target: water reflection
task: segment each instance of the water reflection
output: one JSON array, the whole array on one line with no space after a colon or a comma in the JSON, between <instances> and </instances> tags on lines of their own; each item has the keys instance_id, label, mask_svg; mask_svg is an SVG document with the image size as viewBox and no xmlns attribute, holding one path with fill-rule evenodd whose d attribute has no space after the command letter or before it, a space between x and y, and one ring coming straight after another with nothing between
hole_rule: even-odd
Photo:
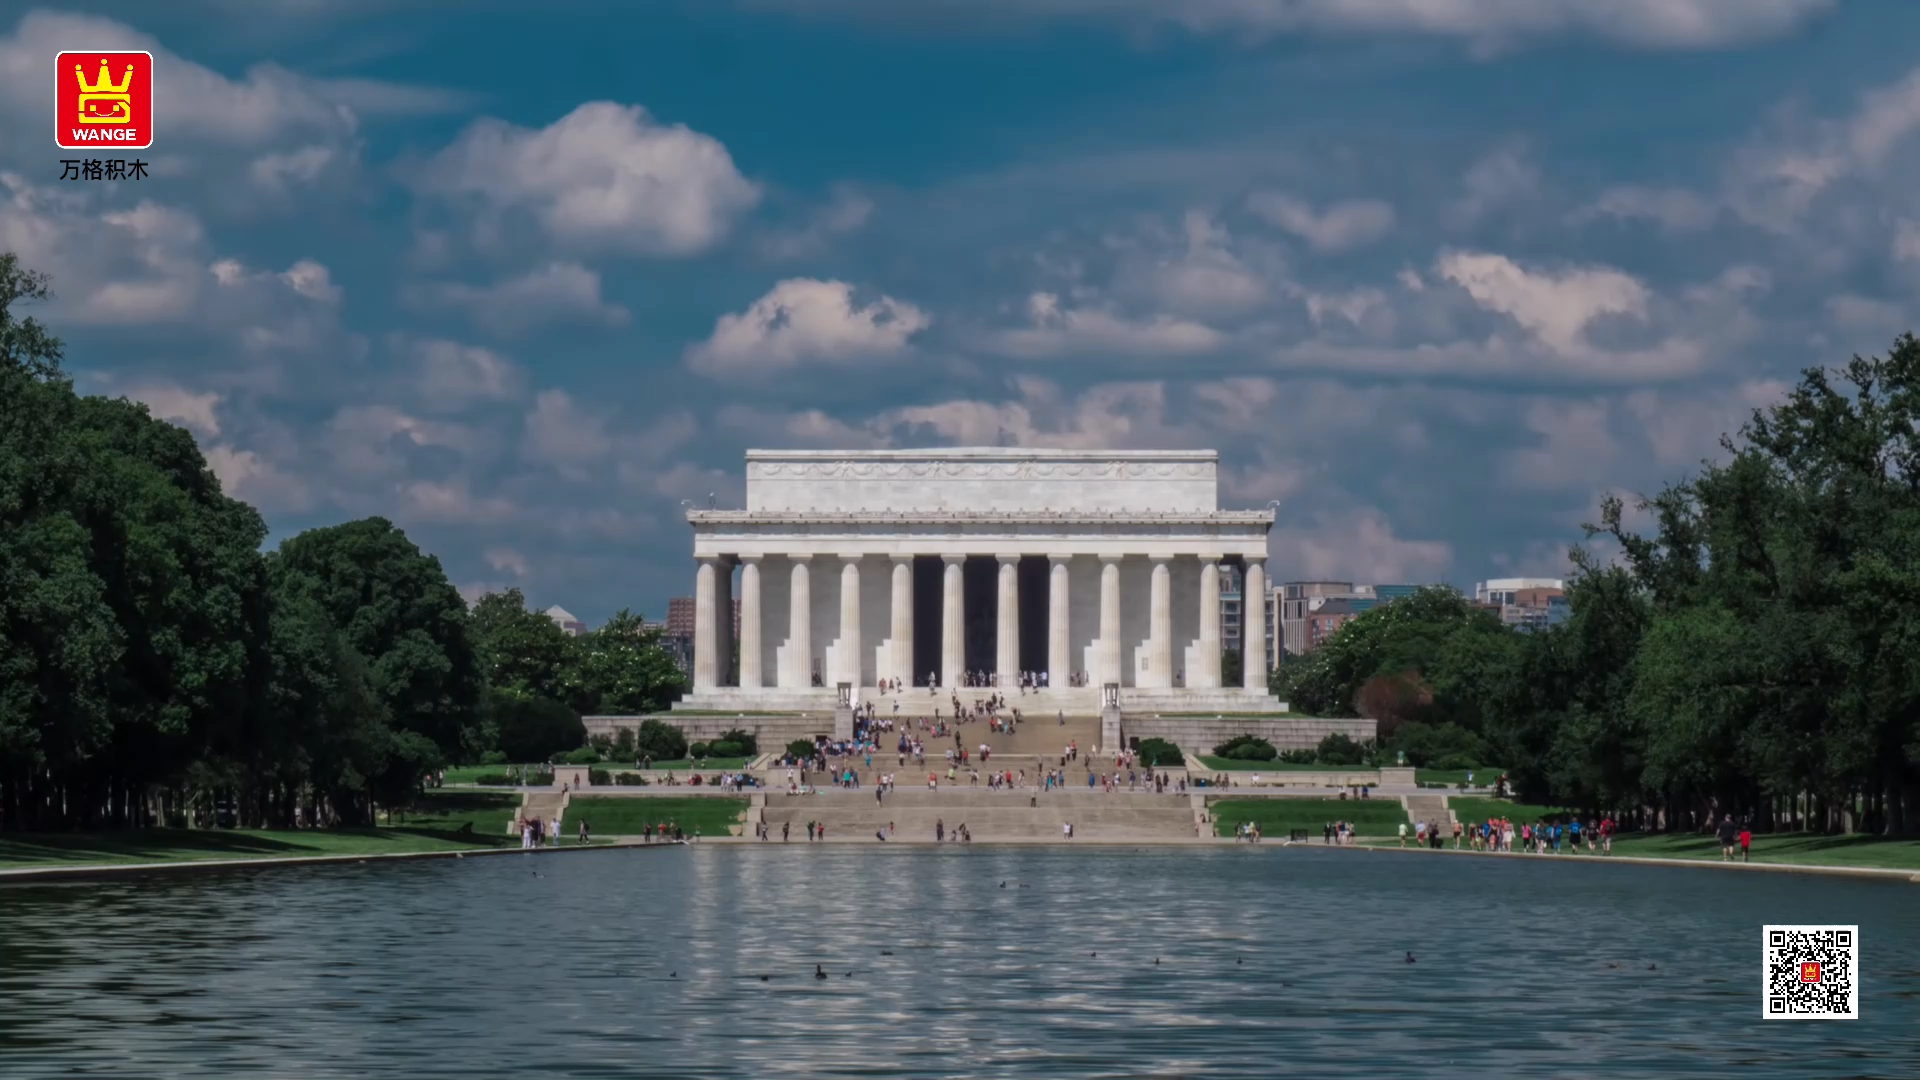
<instances>
[{"instance_id":1,"label":"water reflection","mask_svg":"<svg viewBox=\"0 0 1920 1080\"><path fill-rule=\"evenodd\" d=\"M299 869L0 890L0 1076L101 1072L121 1076L447 1077L566 1076L1264 1077L1808 1075L1920 1076L1920 918L1913 885L1831 879L1303 850L810 848L797 844ZM1863 1020L1840 1025L1759 1020L1759 927L1766 922L1851 922L1863 927Z\"/></svg>"}]
</instances>

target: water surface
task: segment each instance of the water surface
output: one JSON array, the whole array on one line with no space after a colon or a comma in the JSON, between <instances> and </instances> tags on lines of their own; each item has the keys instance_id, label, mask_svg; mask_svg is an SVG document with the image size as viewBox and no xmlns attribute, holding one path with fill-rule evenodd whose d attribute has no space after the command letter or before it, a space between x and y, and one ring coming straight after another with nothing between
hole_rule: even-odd
<instances>
[{"instance_id":1,"label":"water surface","mask_svg":"<svg viewBox=\"0 0 1920 1080\"><path fill-rule=\"evenodd\" d=\"M1832 878L1306 849L810 848L798 843L277 869L116 882L0 887L0 1076L159 1077L1184 1077L1920 1077L1920 885ZM1849 1023L1760 1020L1760 925L1769 922L1852 922L1862 926L1863 1018Z\"/></svg>"}]
</instances>

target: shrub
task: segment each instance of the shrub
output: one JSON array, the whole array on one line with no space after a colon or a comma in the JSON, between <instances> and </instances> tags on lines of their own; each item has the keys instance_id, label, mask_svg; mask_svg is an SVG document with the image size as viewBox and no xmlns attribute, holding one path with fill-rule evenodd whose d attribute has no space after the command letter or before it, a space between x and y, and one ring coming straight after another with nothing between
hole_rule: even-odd
<instances>
[{"instance_id":1,"label":"shrub","mask_svg":"<svg viewBox=\"0 0 1920 1080\"><path fill-rule=\"evenodd\" d=\"M634 772L619 772L613 776L613 784L620 786L648 786L649 783L645 776Z\"/></svg>"},{"instance_id":2,"label":"shrub","mask_svg":"<svg viewBox=\"0 0 1920 1080\"><path fill-rule=\"evenodd\" d=\"M741 746L737 743L727 740L721 740L708 744L708 754L713 757L720 758L728 758L746 756Z\"/></svg>"},{"instance_id":3,"label":"shrub","mask_svg":"<svg viewBox=\"0 0 1920 1080\"><path fill-rule=\"evenodd\" d=\"M603 769L593 768L588 771L589 784L595 786L609 786L612 782L609 772Z\"/></svg>"},{"instance_id":4,"label":"shrub","mask_svg":"<svg viewBox=\"0 0 1920 1080\"><path fill-rule=\"evenodd\" d=\"M812 739L796 739L788 744L786 748L786 755L792 758L802 760L810 758L816 753L816 746Z\"/></svg>"},{"instance_id":5,"label":"shrub","mask_svg":"<svg viewBox=\"0 0 1920 1080\"><path fill-rule=\"evenodd\" d=\"M620 728L616 734L612 743L613 756L628 760L636 757L634 731L629 728Z\"/></svg>"},{"instance_id":6,"label":"shrub","mask_svg":"<svg viewBox=\"0 0 1920 1080\"><path fill-rule=\"evenodd\" d=\"M733 729L723 734L718 742L732 744L737 748L735 752L724 754L714 751L715 756L734 756L751 757L758 754L756 736L739 729Z\"/></svg>"},{"instance_id":7,"label":"shrub","mask_svg":"<svg viewBox=\"0 0 1920 1080\"><path fill-rule=\"evenodd\" d=\"M482 755L479 764L487 766L507 765L511 759L505 752L498 750L489 750Z\"/></svg>"},{"instance_id":8,"label":"shrub","mask_svg":"<svg viewBox=\"0 0 1920 1080\"><path fill-rule=\"evenodd\" d=\"M711 745L705 742L695 742L688 747L687 752L688 756L693 759L703 759L711 755Z\"/></svg>"},{"instance_id":9,"label":"shrub","mask_svg":"<svg viewBox=\"0 0 1920 1080\"><path fill-rule=\"evenodd\" d=\"M1341 766L1357 765L1365 759L1365 748L1345 734L1336 732L1328 735L1320 742L1316 750L1316 760L1321 764Z\"/></svg>"},{"instance_id":10,"label":"shrub","mask_svg":"<svg viewBox=\"0 0 1920 1080\"><path fill-rule=\"evenodd\" d=\"M1282 763L1308 765L1316 763L1316 750L1308 748L1280 752L1279 759Z\"/></svg>"},{"instance_id":11,"label":"shrub","mask_svg":"<svg viewBox=\"0 0 1920 1080\"><path fill-rule=\"evenodd\" d=\"M1185 762L1184 754L1177 745L1162 739L1151 738L1140 741L1139 752L1141 764L1147 768L1164 767L1182 767Z\"/></svg>"},{"instance_id":12,"label":"shrub","mask_svg":"<svg viewBox=\"0 0 1920 1080\"><path fill-rule=\"evenodd\" d=\"M1425 768L1442 768L1441 760L1457 754L1482 762L1487 757L1484 741L1478 736L1456 723L1434 724L1415 722L1403 724L1394 734L1392 746L1405 754L1408 765Z\"/></svg>"},{"instance_id":13,"label":"shrub","mask_svg":"<svg viewBox=\"0 0 1920 1080\"><path fill-rule=\"evenodd\" d=\"M601 759L598 751L591 747L581 747L567 753L563 759L565 764L572 765L590 765L599 763Z\"/></svg>"},{"instance_id":14,"label":"shrub","mask_svg":"<svg viewBox=\"0 0 1920 1080\"><path fill-rule=\"evenodd\" d=\"M518 782L514 777L506 773L485 773L476 777L474 781L477 785L486 786L513 786Z\"/></svg>"},{"instance_id":15,"label":"shrub","mask_svg":"<svg viewBox=\"0 0 1920 1080\"><path fill-rule=\"evenodd\" d=\"M1279 752L1267 741L1249 734L1244 734L1235 737L1215 747L1213 753L1217 756L1236 760L1257 761L1274 761Z\"/></svg>"},{"instance_id":16,"label":"shrub","mask_svg":"<svg viewBox=\"0 0 1920 1080\"><path fill-rule=\"evenodd\" d=\"M1440 770L1477 770L1480 766L1473 755L1462 753L1450 753L1439 758L1432 763L1431 767Z\"/></svg>"},{"instance_id":17,"label":"shrub","mask_svg":"<svg viewBox=\"0 0 1920 1080\"><path fill-rule=\"evenodd\" d=\"M506 756L504 761L544 761L554 755L580 747L586 742L586 730L578 715L565 705L552 700L504 693L493 696L489 704L490 718L497 732L498 750Z\"/></svg>"},{"instance_id":18,"label":"shrub","mask_svg":"<svg viewBox=\"0 0 1920 1080\"><path fill-rule=\"evenodd\" d=\"M654 760L677 760L685 757L688 751L687 741L683 733L671 725L656 719L647 719L642 722L635 739L636 752Z\"/></svg>"}]
</instances>

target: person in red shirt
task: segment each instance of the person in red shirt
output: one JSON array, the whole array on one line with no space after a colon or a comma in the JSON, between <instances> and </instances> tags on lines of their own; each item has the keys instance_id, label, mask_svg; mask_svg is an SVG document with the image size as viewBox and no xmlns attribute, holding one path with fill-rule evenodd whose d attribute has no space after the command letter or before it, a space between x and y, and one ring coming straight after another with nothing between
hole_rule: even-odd
<instances>
[{"instance_id":1,"label":"person in red shirt","mask_svg":"<svg viewBox=\"0 0 1920 1080\"><path fill-rule=\"evenodd\" d=\"M1739 834L1738 838L1742 861L1750 862L1750 850L1752 835L1750 828L1743 826Z\"/></svg>"}]
</instances>

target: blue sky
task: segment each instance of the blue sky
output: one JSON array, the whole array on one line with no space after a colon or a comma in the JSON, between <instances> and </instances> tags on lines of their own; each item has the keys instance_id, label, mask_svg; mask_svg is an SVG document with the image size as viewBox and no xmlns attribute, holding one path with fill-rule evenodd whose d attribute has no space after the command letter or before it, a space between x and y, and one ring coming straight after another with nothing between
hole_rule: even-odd
<instances>
[{"instance_id":1,"label":"blue sky","mask_svg":"<svg viewBox=\"0 0 1920 1080\"><path fill-rule=\"evenodd\" d=\"M307 0L181 0L41 9L0 26L0 246L55 277L47 310L84 389L132 396L194 431L229 491L261 507L276 535L372 513L398 521L470 592L513 584L596 623L621 606L657 615L692 583L683 497L739 505L745 447L1032 446L1220 449L1228 505L1282 504L1270 564L1276 579L1443 580L1558 573L1604 491L1649 492L1683 475L1805 366L1883 350L1920 303L1920 59L1920 4L1880 0L674 0L625 4ZM159 80L153 178L115 185L63 182L50 132L55 52L120 47L154 50Z\"/></svg>"}]
</instances>

